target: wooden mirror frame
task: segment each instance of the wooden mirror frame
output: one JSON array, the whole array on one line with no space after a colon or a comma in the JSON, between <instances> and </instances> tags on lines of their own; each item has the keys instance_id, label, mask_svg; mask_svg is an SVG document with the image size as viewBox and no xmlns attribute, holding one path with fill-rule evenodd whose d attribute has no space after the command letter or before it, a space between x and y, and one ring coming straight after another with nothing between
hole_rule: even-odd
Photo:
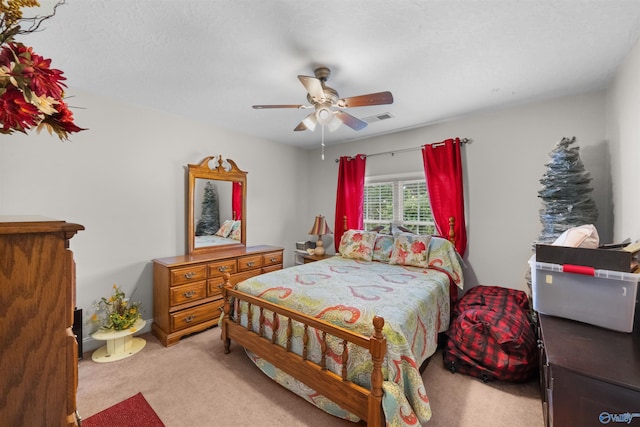
<instances>
[{"instance_id":1,"label":"wooden mirror frame","mask_svg":"<svg viewBox=\"0 0 640 427\"><path fill-rule=\"evenodd\" d=\"M230 159L224 159L220 156L208 156L198 164L188 164L188 192L187 233L187 247L189 255L208 252L214 252L220 250L224 250L235 247L245 247L246 243L246 223L247 219L246 196L247 172L240 170L234 161ZM241 238L238 243L234 243L200 247L195 247L195 232L196 228L195 219L195 195L196 179L202 179L242 183L242 211L240 216ZM210 165L213 160L216 165L213 169Z\"/></svg>"}]
</instances>

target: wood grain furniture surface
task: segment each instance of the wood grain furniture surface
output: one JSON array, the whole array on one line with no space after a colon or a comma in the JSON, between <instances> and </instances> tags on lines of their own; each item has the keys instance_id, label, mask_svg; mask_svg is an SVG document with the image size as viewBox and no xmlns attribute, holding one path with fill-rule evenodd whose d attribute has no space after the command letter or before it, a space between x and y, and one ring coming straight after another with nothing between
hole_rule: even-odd
<instances>
[{"instance_id":1,"label":"wood grain furniture surface","mask_svg":"<svg viewBox=\"0 0 640 427\"><path fill-rule=\"evenodd\" d=\"M41 427L77 425L76 394L78 379L78 344L72 330L75 302L75 265L72 253L69 249L69 240L84 227L80 225L38 216L0 216L0 316L0 365L2 369L0 376L0 425Z\"/></svg>"},{"instance_id":2,"label":"wood grain furniture surface","mask_svg":"<svg viewBox=\"0 0 640 427\"><path fill-rule=\"evenodd\" d=\"M546 426L579 427L610 425L640 425L640 331L637 326L633 333L618 332L563 318L539 314L540 340L540 376L543 405Z\"/></svg>"},{"instance_id":3,"label":"wood grain furniture surface","mask_svg":"<svg viewBox=\"0 0 640 427\"><path fill-rule=\"evenodd\" d=\"M220 316L223 303L222 298L223 274L228 273L233 284L254 276L283 268L283 248L267 245L233 248L206 253L153 259L153 271L154 319L152 327L153 334L166 346L174 345L184 336L204 330L216 324Z\"/></svg>"},{"instance_id":4,"label":"wood grain furniture surface","mask_svg":"<svg viewBox=\"0 0 640 427\"><path fill-rule=\"evenodd\" d=\"M301 256L303 261L303 264L307 264L307 263L319 261L324 259L329 258L336 255L322 254L324 255L312 255L306 254Z\"/></svg>"}]
</instances>

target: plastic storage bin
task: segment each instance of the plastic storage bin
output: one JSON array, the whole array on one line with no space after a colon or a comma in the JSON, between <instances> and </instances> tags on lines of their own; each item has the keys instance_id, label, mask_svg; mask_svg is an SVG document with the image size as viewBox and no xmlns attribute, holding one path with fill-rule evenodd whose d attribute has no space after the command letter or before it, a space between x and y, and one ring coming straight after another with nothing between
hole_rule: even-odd
<instances>
[{"instance_id":1,"label":"plastic storage bin","mask_svg":"<svg viewBox=\"0 0 640 427\"><path fill-rule=\"evenodd\" d=\"M636 274L606 270L594 270L592 275L571 273L565 272L562 265L538 262L532 259L530 263L532 272L532 284L533 308L540 313L562 317L622 332L633 332L638 283L640 280L640 274Z\"/></svg>"}]
</instances>

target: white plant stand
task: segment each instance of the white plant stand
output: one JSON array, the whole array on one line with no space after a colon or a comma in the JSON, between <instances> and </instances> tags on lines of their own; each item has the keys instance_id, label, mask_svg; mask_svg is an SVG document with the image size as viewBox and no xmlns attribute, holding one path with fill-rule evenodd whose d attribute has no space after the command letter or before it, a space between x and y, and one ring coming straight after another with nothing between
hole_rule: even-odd
<instances>
[{"instance_id":1,"label":"white plant stand","mask_svg":"<svg viewBox=\"0 0 640 427\"><path fill-rule=\"evenodd\" d=\"M138 319L132 327L128 329L120 331L108 331L100 330L91 335L96 340L106 341L106 345L99 348L92 353L92 360L99 363L111 362L124 359L137 353L145 347L146 342L143 338L133 337L134 333L139 331L146 325L146 321L142 319Z\"/></svg>"}]
</instances>

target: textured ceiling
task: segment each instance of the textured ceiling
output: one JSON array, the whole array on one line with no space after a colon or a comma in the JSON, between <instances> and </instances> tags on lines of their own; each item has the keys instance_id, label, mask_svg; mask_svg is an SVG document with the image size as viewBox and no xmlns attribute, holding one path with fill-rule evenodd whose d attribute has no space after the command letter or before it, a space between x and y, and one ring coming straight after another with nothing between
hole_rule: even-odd
<instances>
[{"instance_id":1,"label":"textured ceiling","mask_svg":"<svg viewBox=\"0 0 640 427\"><path fill-rule=\"evenodd\" d=\"M21 40L45 57L53 58L53 66L64 71L70 89L78 89L300 147L317 148L322 132L292 131L310 110L285 109L253 110L251 104L306 104L306 92L296 75L313 75L314 65L323 64L333 71L327 83L345 97L388 90L394 94L394 104L347 109L359 119L390 112L392 119L372 122L363 130L357 132L345 126L324 135L328 145L425 125L479 111L604 88L637 39L640 31L640 0L532 0L522 1L336 0L314 1L292 0L66 0L42 32L26 35ZM44 10L53 1L40 0Z\"/></svg>"}]
</instances>

